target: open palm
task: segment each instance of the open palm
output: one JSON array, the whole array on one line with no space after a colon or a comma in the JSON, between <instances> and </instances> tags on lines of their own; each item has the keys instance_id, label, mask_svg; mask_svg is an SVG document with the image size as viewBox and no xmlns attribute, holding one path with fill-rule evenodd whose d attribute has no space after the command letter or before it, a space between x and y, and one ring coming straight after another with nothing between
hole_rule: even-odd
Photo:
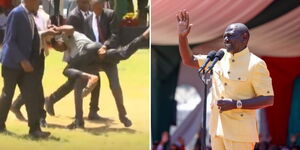
<instances>
[{"instance_id":1,"label":"open palm","mask_svg":"<svg viewBox=\"0 0 300 150\"><path fill-rule=\"evenodd\" d=\"M177 17L178 25L177 23L178 28L178 32L180 36L182 36L186 37L189 33L191 29L192 24L189 24L189 15L187 11L185 9L184 11L180 11L178 15L177 13Z\"/></svg>"}]
</instances>

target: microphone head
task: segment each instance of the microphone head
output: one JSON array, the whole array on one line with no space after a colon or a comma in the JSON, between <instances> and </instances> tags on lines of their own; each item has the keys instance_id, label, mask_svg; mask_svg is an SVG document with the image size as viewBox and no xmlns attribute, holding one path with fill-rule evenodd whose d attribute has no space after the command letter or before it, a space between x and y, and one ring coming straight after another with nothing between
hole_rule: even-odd
<instances>
[{"instance_id":1,"label":"microphone head","mask_svg":"<svg viewBox=\"0 0 300 150\"><path fill-rule=\"evenodd\" d=\"M214 59L217 52L214 50L213 50L209 52L207 56L207 58L209 58L211 62L213 59Z\"/></svg>"},{"instance_id":2,"label":"microphone head","mask_svg":"<svg viewBox=\"0 0 300 150\"><path fill-rule=\"evenodd\" d=\"M219 50L216 54L215 57L219 59L217 60L221 60L224 55L225 54L223 50Z\"/></svg>"}]
</instances>

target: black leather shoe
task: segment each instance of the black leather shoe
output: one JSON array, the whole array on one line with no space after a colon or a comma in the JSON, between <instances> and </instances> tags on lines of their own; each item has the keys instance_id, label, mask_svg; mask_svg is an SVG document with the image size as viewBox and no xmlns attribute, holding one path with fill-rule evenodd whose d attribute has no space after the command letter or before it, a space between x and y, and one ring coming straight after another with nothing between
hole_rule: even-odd
<instances>
[{"instance_id":1,"label":"black leather shoe","mask_svg":"<svg viewBox=\"0 0 300 150\"><path fill-rule=\"evenodd\" d=\"M85 121L81 120L76 119L76 120L72 122L72 123L67 126L68 129L71 129L82 128L83 130L84 126L84 122Z\"/></svg>"},{"instance_id":2,"label":"black leather shoe","mask_svg":"<svg viewBox=\"0 0 300 150\"><path fill-rule=\"evenodd\" d=\"M55 116L54 108L54 104L50 101L49 97L46 97L45 100L45 108L47 112L50 116Z\"/></svg>"},{"instance_id":3,"label":"black leather shoe","mask_svg":"<svg viewBox=\"0 0 300 150\"><path fill-rule=\"evenodd\" d=\"M23 116L19 108L18 110L17 108L12 106L10 109L15 115L18 120L22 121L26 121L25 117Z\"/></svg>"},{"instance_id":4,"label":"black leather shoe","mask_svg":"<svg viewBox=\"0 0 300 150\"><path fill-rule=\"evenodd\" d=\"M52 134L49 132L45 132L37 130L37 131L30 132L29 135L30 136L34 138L47 138Z\"/></svg>"},{"instance_id":5,"label":"black leather shoe","mask_svg":"<svg viewBox=\"0 0 300 150\"><path fill-rule=\"evenodd\" d=\"M40 126L46 128L48 125L45 119L43 118L41 118L40 121Z\"/></svg>"},{"instance_id":6,"label":"black leather shoe","mask_svg":"<svg viewBox=\"0 0 300 150\"><path fill-rule=\"evenodd\" d=\"M100 115L97 114L97 112L90 112L88 116L88 120L101 121L106 121L109 119L100 116Z\"/></svg>"},{"instance_id":7,"label":"black leather shoe","mask_svg":"<svg viewBox=\"0 0 300 150\"><path fill-rule=\"evenodd\" d=\"M121 122L122 123L123 123L125 127L130 127L132 124L131 120L125 116L121 117L119 117Z\"/></svg>"}]
</instances>

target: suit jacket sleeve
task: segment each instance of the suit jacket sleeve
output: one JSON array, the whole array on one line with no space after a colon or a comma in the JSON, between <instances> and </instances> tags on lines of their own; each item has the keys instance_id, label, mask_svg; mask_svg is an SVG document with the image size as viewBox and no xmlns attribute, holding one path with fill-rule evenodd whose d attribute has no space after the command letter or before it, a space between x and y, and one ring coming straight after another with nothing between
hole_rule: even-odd
<instances>
[{"instance_id":1,"label":"suit jacket sleeve","mask_svg":"<svg viewBox=\"0 0 300 150\"><path fill-rule=\"evenodd\" d=\"M117 47L119 43L118 44L119 40L119 30L120 30L117 19L115 12L113 11L111 15L111 19L109 23L109 27L108 32L109 30L110 34L108 38L104 43L104 45L108 47L108 48L112 48L113 46L113 48Z\"/></svg>"},{"instance_id":2,"label":"suit jacket sleeve","mask_svg":"<svg viewBox=\"0 0 300 150\"><path fill-rule=\"evenodd\" d=\"M82 34L83 30L82 32L80 27L83 25L81 25L81 21L80 21L79 17L73 14L72 15L71 14L67 20L67 23L68 25L72 25L74 27L75 31L81 32Z\"/></svg>"},{"instance_id":3,"label":"suit jacket sleeve","mask_svg":"<svg viewBox=\"0 0 300 150\"><path fill-rule=\"evenodd\" d=\"M9 43L7 43L10 48L11 52L12 50L14 55L12 55L12 56L15 61L15 62L20 63L21 61L26 59L24 55L23 55L19 46L18 45L16 40L18 35L17 34L17 30L16 30L22 23L19 22L18 15L17 13L12 13L8 20L7 25L6 39L5 40Z\"/></svg>"}]
</instances>

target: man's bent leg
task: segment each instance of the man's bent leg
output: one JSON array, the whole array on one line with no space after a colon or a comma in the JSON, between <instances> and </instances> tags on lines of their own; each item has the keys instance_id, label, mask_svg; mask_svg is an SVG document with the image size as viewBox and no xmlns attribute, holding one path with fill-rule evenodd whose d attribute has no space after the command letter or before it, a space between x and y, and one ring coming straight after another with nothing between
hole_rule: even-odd
<instances>
[{"instance_id":1,"label":"man's bent leg","mask_svg":"<svg viewBox=\"0 0 300 150\"><path fill-rule=\"evenodd\" d=\"M57 90L50 95L48 99L49 99L49 102L50 100L53 104L57 102L72 91L74 86L74 82L75 84L74 80L70 79L68 79L65 83L60 86Z\"/></svg>"},{"instance_id":2,"label":"man's bent leg","mask_svg":"<svg viewBox=\"0 0 300 150\"><path fill-rule=\"evenodd\" d=\"M47 111L49 115L54 116L55 114L54 108L54 104L60 100L69 93L73 90L74 84L74 80L70 79L69 79L54 92L48 97L45 98L45 105L46 111Z\"/></svg>"},{"instance_id":3,"label":"man's bent leg","mask_svg":"<svg viewBox=\"0 0 300 150\"><path fill-rule=\"evenodd\" d=\"M119 61L121 60L125 60L129 58L131 56L140 48L146 45L147 45L148 41L144 36L140 36L136 38L128 44L124 46L117 49L111 49L107 50L106 54L105 59L106 62L110 62L114 63Z\"/></svg>"},{"instance_id":4,"label":"man's bent leg","mask_svg":"<svg viewBox=\"0 0 300 150\"><path fill-rule=\"evenodd\" d=\"M20 110L21 109L21 105L22 107L25 103L25 102L21 94L19 94L19 95L14 101L10 109L15 115L17 119L21 120L19 121L24 121L26 120L24 116L23 115Z\"/></svg>"}]
</instances>

